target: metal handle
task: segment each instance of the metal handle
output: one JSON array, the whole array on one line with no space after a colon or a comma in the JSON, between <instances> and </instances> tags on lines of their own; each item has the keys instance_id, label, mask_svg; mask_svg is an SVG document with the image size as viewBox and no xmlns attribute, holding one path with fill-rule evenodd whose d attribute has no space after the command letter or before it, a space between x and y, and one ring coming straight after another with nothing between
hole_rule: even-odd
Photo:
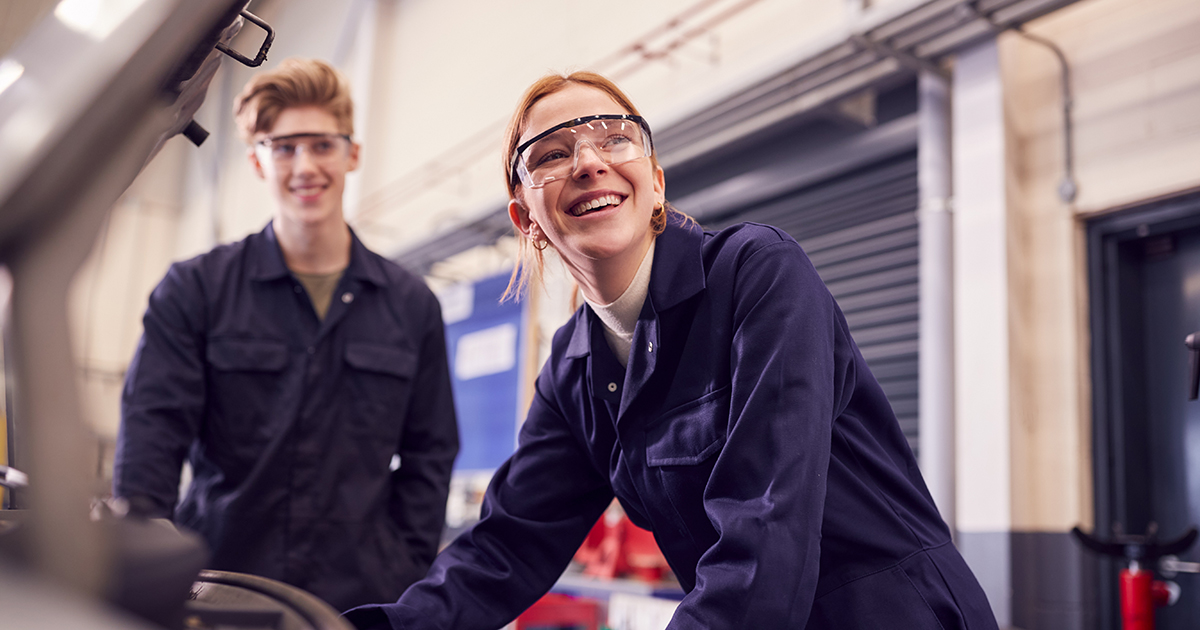
<instances>
[{"instance_id":1,"label":"metal handle","mask_svg":"<svg viewBox=\"0 0 1200 630\"><path fill-rule=\"evenodd\" d=\"M1160 559L1159 568L1164 577L1170 578L1174 577L1177 573L1200 573L1200 563L1194 562L1181 561L1175 555L1168 555Z\"/></svg>"},{"instance_id":2,"label":"metal handle","mask_svg":"<svg viewBox=\"0 0 1200 630\"><path fill-rule=\"evenodd\" d=\"M0 486L12 489L20 489L28 486L28 478L26 474L19 470L8 466L0 465Z\"/></svg>"},{"instance_id":3,"label":"metal handle","mask_svg":"<svg viewBox=\"0 0 1200 630\"><path fill-rule=\"evenodd\" d=\"M249 67L258 67L266 60L268 52L275 36L274 30L264 21L246 10L241 10L240 15L247 20L255 24L261 28L266 32L266 36L262 44L256 57L252 60L222 43L218 42L214 47L222 52Z\"/></svg>"}]
</instances>

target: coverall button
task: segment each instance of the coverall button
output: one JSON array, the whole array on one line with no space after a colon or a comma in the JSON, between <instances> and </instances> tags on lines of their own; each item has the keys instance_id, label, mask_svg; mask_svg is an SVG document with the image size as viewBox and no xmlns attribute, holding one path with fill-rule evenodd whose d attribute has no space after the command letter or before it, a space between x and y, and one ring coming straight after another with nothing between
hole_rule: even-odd
<instances>
[{"instance_id":1,"label":"coverall button","mask_svg":"<svg viewBox=\"0 0 1200 630\"><path fill-rule=\"evenodd\" d=\"M348 304L352 302L355 296L350 292L345 292L341 297L342 303Z\"/></svg>"},{"instance_id":2,"label":"coverall button","mask_svg":"<svg viewBox=\"0 0 1200 630\"><path fill-rule=\"evenodd\" d=\"M607 387L609 392L614 392L616 391L618 387L616 383L614 382L610 382Z\"/></svg>"},{"instance_id":3,"label":"coverall button","mask_svg":"<svg viewBox=\"0 0 1200 630\"><path fill-rule=\"evenodd\" d=\"M654 348L654 345L652 341L650 342L648 342L648 352L653 352Z\"/></svg>"}]
</instances>

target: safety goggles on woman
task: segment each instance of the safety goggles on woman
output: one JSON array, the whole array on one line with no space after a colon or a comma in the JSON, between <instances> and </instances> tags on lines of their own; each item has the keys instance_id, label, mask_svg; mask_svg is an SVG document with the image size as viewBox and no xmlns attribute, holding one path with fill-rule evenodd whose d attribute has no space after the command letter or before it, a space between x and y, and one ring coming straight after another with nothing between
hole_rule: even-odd
<instances>
[{"instance_id":1,"label":"safety goggles on woman","mask_svg":"<svg viewBox=\"0 0 1200 630\"><path fill-rule=\"evenodd\" d=\"M577 118L552 127L517 147L511 163L512 169L523 185L529 188L540 188L550 182L568 178L577 165L580 153L586 145L606 164L615 165L651 155L653 150L650 128L641 116L626 114L604 114Z\"/></svg>"}]
</instances>

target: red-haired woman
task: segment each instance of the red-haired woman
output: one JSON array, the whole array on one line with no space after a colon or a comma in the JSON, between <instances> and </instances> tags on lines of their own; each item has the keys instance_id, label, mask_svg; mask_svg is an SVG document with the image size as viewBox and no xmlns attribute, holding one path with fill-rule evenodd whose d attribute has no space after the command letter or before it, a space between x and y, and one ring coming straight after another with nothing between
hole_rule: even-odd
<instances>
[{"instance_id":1,"label":"red-haired woman","mask_svg":"<svg viewBox=\"0 0 1200 630\"><path fill-rule=\"evenodd\" d=\"M506 154L511 213L525 259L511 289L536 284L543 249L553 247L588 302L556 334L515 454L497 471L486 494L481 521L440 554L426 578L409 589L396 604L358 608L347 616L362 628L492 630L511 620L551 588L600 514L615 495L634 524L651 530L685 591L669 629L990 629L997 627L983 591L951 542L886 398L857 349L837 305L795 240L776 228L748 223L709 233L666 205L664 175L655 158L649 127L616 85L592 73L545 77L529 89L510 123Z\"/></svg>"}]
</instances>

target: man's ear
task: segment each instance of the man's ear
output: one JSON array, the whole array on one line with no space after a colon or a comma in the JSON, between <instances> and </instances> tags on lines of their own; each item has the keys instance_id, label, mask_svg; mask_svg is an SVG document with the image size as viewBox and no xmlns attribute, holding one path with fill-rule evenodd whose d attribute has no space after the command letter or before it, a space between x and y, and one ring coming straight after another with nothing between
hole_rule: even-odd
<instances>
[{"instance_id":1,"label":"man's ear","mask_svg":"<svg viewBox=\"0 0 1200 630\"><path fill-rule=\"evenodd\" d=\"M349 152L349 164L347 170L347 172L353 171L357 169L359 165L361 145L357 143L351 142Z\"/></svg>"},{"instance_id":2,"label":"man's ear","mask_svg":"<svg viewBox=\"0 0 1200 630\"><path fill-rule=\"evenodd\" d=\"M509 200L508 207L509 215L510 219L517 230L528 237L531 224L528 211L516 198Z\"/></svg>"},{"instance_id":3,"label":"man's ear","mask_svg":"<svg viewBox=\"0 0 1200 630\"><path fill-rule=\"evenodd\" d=\"M266 175L263 166L259 160L254 148L252 146L247 149L247 157L252 169L260 179L266 179Z\"/></svg>"}]
</instances>

